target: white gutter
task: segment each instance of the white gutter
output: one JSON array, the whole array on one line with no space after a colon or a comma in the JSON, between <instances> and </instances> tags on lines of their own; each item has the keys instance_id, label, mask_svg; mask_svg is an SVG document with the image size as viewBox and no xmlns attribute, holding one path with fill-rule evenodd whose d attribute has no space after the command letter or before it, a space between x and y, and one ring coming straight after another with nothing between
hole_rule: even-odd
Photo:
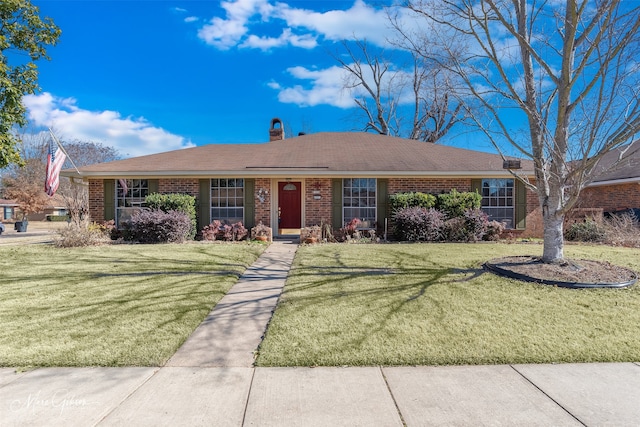
<instances>
[{"instance_id":1,"label":"white gutter","mask_svg":"<svg viewBox=\"0 0 640 427\"><path fill-rule=\"evenodd\" d=\"M616 185L632 183L636 183L640 184L640 177L634 177L632 178L619 179L611 180L594 182L587 185L585 188L604 186L611 185Z\"/></svg>"}]
</instances>

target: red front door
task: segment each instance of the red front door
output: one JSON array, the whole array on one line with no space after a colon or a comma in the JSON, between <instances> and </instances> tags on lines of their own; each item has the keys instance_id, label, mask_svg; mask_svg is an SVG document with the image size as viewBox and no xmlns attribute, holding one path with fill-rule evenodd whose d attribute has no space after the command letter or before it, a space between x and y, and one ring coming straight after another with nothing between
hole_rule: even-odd
<instances>
[{"instance_id":1,"label":"red front door","mask_svg":"<svg viewBox=\"0 0 640 427\"><path fill-rule=\"evenodd\" d=\"M279 217L279 228L301 228L301 182L279 182L278 185Z\"/></svg>"}]
</instances>

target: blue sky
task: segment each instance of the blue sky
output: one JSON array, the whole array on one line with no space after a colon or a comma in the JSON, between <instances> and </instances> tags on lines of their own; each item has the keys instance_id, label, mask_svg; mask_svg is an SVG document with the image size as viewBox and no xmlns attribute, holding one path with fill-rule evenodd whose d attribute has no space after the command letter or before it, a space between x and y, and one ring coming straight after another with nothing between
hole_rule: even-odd
<instances>
[{"instance_id":1,"label":"blue sky","mask_svg":"<svg viewBox=\"0 0 640 427\"><path fill-rule=\"evenodd\" d=\"M230 0L225 2L198 0L32 0L44 16L51 17L62 30L59 44L48 51L52 60L39 62L41 93L25 98L31 122L37 126L52 126L63 139L91 140L114 146L126 157L213 143L258 143L267 141L270 119L278 116L292 132L350 131L359 129L351 95L342 89L342 74L331 54L340 51L340 40L357 37L382 47L390 33L385 12L373 6L380 1L312 1ZM460 147L490 150L488 143L478 143L463 134L454 143Z\"/></svg>"}]
</instances>

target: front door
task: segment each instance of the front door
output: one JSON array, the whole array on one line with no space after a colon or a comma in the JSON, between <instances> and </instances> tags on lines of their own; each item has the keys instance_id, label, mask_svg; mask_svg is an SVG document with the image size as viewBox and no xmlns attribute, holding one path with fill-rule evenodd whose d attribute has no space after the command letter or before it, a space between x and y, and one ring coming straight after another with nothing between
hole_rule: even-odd
<instances>
[{"instance_id":1,"label":"front door","mask_svg":"<svg viewBox=\"0 0 640 427\"><path fill-rule=\"evenodd\" d=\"M279 207L278 211L279 217L279 229L301 228L301 182L278 182L278 195Z\"/></svg>"}]
</instances>

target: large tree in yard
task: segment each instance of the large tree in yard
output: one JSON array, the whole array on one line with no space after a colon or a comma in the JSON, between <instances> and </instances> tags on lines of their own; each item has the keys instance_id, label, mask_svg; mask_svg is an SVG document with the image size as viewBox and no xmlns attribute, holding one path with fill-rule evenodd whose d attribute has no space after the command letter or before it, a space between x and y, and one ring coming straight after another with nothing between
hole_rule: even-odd
<instances>
[{"instance_id":1,"label":"large tree in yard","mask_svg":"<svg viewBox=\"0 0 640 427\"><path fill-rule=\"evenodd\" d=\"M20 164L21 160L19 153L17 135L12 131L15 125L22 126L26 124L26 110L22 102L23 95L35 93L39 88L37 84L38 72L35 62L40 59L48 59L45 48L56 44L61 32L59 28L48 18L41 19L38 14L39 9L31 4L29 0L0 0L0 169L12 163Z\"/></svg>"},{"instance_id":2,"label":"large tree in yard","mask_svg":"<svg viewBox=\"0 0 640 427\"><path fill-rule=\"evenodd\" d=\"M594 179L599 160L614 149L624 154L635 149L640 129L640 2L618 0L576 0L554 1L520 0L420 0L406 2L405 6L424 22L421 32L401 27L406 42L415 52L438 62L458 76L465 103L477 105L472 118L498 150L531 159L534 165L535 182L519 176L537 194L542 213L544 229L543 262L563 261L563 223L565 215L575 204L582 189Z\"/></svg>"},{"instance_id":3,"label":"large tree in yard","mask_svg":"<svg viewBox=\"0 0 640 427\"><path fill-rule=\"evenodd\" d=\"M360 40L343 41L344 55L333 56L345 72L344 88L353 94L355 103L363 117L363 131L373 131L383 135L401 136L410 139L434 143L445 136L455 124L463 120L462 105L450 93L448 71L433 61L424 61L422 57L414 51L394 48L397 57L406 56L407 64L401 64L384 49L377 49Z\"/></svg>"}]
</instances>

